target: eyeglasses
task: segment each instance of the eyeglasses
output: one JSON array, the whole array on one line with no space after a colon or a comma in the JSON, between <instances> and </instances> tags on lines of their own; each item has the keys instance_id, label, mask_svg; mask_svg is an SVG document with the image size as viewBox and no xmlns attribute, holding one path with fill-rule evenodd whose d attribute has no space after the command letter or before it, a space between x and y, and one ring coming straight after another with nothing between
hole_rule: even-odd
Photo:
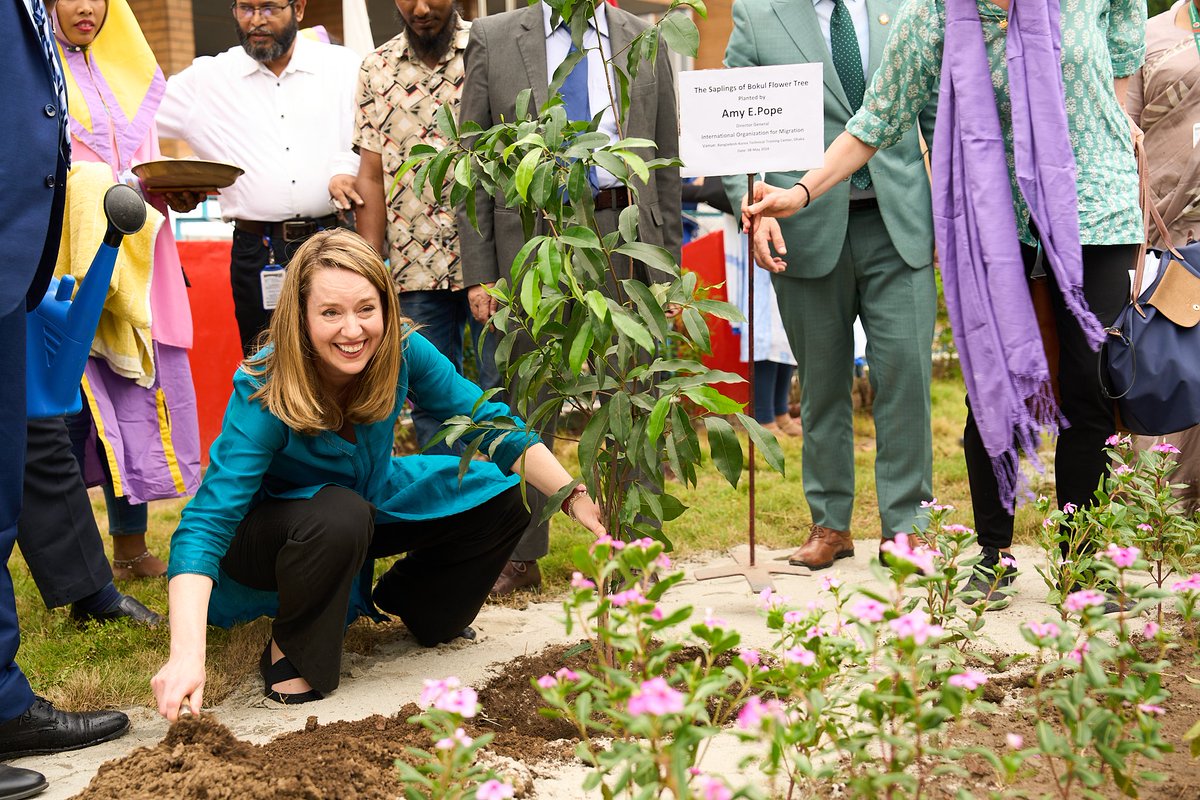
<instances>
[{"instance_id":1,"label":"eyeglasses","mask_svg":"<svg viewBox=\"0 0 1200 800\"><path fill-rule=\"evenodd\" d=\"M267 3L258 5L236 2L231 3L231 8L235 16L242 20L250 20L257 14L261 14L264 20L269 21L278 15L282 14L284 10L294 5L296 0L290 0L285 4Z\"/></svg>"}]
</instances>

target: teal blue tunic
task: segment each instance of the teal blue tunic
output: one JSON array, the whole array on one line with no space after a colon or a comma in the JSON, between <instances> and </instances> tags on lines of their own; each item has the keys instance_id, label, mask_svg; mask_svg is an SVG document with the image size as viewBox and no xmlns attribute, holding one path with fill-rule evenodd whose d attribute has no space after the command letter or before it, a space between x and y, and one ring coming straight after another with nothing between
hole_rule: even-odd
<instances>
[{"instance_id":1,"label":"teal blue tunic","mask_svg":"<svg viewBox=\"0 0 1200 800\"><path fill-rule=\"evenodd\" d=\"M481 449L492 461L473 461L460 483L457 456L392 456L396 418L409 395L438 420L466 414L479 422L512 415L504 404L480 401L481 388L458 374L453 365L418 332L407 337L396 390L396 405L391 415L377 423L354 426L357 443L349 442L329 430L312 437L293 431L251 396L262 383L239 368L234 376L234 386L220 434L210 449L210 463L198 492L184 510L171 542L169 575L202 574L215 581L209 612L210 624L226 625L277 612L277 594L242 587L218 566L244 517L264 498L306 499L328 484L349 488L377 507L376 524L447 517L477 507L520 481L510 468L521 454L540 439L517 421L520 431L487 431ZM375 612L369 600L371 563L366 563L351 601L350 619Z\"/></svg>"}]
</instances>

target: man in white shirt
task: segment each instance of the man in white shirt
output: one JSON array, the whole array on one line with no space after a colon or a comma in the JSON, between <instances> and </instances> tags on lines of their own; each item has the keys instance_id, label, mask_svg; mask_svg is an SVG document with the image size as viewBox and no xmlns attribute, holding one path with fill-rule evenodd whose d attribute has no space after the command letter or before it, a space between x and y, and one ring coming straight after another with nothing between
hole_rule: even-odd
<instances>
[{"instance_id":1,"label":"man in white shirt","mask_svg":"<svg viewBox=\"0 0 1200 800\"><path fill-rule=\"evenodd\" d=\"M213 57L201 57L169 80L157 118L160 134L185 140L199 158L233 163L246 172L221 193L222 214L235 223L230 277L242 347L249 353L258 335L267 326L282 271L301 242L316 231L336 225L335 208L350 208L363 202L353 188L359 162L351 147L359 57L347 48L321 43L297 35L307 0L237 1L232 7L241 44Z\"/></svg>"}]
</instances>

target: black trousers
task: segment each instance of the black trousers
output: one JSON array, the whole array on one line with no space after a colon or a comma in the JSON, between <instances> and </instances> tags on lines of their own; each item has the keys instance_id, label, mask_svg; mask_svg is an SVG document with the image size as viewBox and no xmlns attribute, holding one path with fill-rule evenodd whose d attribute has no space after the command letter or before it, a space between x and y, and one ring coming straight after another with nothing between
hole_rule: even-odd
<instances>
[{"instance_id":1,"label":"black trousers","mask_svg":"<svg viewBox=\"0 0 1200 800\"><path fill-rule=\"evenodd\" d=\"M268 327L273 312L264 309L260 277L263 268L270 262L273 254L276 263L285 268L302 242L272 241L269 248L263 237L236 229L233 234L230 270L230 279L236 319L243 351L247 355L252 354L257 337Z\"/></svg>"},{"instance_id":2,"label":"black trousers","mask_svg":"<svg viewBox=\"0 0 1200 800\"><path fill-rule=\"evenodd\" d=\"M80 468L74 453L65 417L28 420L22 506L17 526L17 543L47 607L52 608L68 604L93 594L112 582L113 577Z\"/></svg>"},{"instance_id":3,"label":"black trousers","mask_svg":"<svg viewBox=\"0 0 1200 800\"><path fill-rule=\"evenodd\" d=\"M452 638L473 621L530 519L516 486L475 508L450 517L375 525L375 508L354 491L330 485L308 500L267 500L255 507L240 525L221 565L232 578L252 588L278 591L279 610L271 631L275 641L303 677L320 693L332 692L339 684L341 654L352 583L366 559L406 554L381 577L374 589L373 600L383 611L399 616L421 645L434 646Z\"/></svg>"},{"instance_id":4,"label":"black trousers","mask_svg":"<svg viewBox=\"0 0 1200 800\"><path fill-rule=\"evenodd\" d=\"M1080 326L1065 305L1051 269L1046 269L1059 343L1058 379L1061 411L1069 424L1059 434L1055 454L1056 497L1059 508L1070 502L1080 507L1090 504L1100 480L1109 466L1104 441L1115 432L1114 405L1103 396L1099 381L1099 354L1091 349ZM1014 519L1001 502L991 461L982 442L968 398L968 414L964 434L964 446L976 532L980 546L1006 548L1012 544ZM1105 327L1114 322L1129 296L1129 271L1133 266L1137 245L1083 246L1083 289L1087 305ZM1036 258L1036 248L1021 246L1028 276Z\"/></svg>"}]
</instances>

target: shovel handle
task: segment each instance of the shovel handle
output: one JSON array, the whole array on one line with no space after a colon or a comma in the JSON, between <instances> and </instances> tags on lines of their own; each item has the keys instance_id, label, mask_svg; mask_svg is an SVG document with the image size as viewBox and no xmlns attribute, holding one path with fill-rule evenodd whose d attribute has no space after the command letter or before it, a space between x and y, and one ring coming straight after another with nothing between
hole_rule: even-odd
<instances>
[{"instance_id":1,"label":"shovel handle","mask_svg":"<svg viewBox=\"0 0 1200 800\"><path fill-rule=\"evenodd\" d=\"M184 698L181 703L178 714L178 718L190 717L194 715L190 702L190 698Z\"/></svg>"}]
</instances>

